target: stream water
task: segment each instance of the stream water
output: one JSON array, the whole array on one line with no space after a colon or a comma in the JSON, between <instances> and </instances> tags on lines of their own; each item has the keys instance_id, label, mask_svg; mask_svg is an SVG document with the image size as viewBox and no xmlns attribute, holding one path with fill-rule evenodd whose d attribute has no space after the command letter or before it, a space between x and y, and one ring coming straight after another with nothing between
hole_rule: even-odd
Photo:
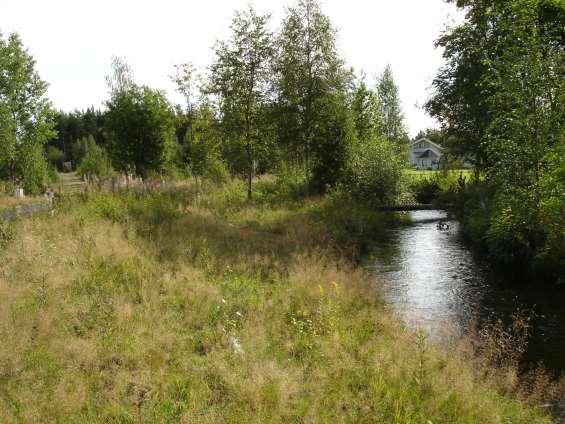
<instances>
[{"instance_id":1,"label":"stream water","mask_svg":"<svg viewBox=\"0 0 565 424\"><path fill-rule=\"evenodd\" d=\"M526 365L541 364L558 374L565 374L565 291L537 285L532 281L524 283L497 273L486 263L475 256L463 240L458 222L447 218L444 211L411 211L412 225L393 228L387 231L371 251L368 266L374 273L387 307L402 318L408 326L425 330L432 339L464 334L474 324L499 319L508 322L513 313L520 309L533 313L532 334L524 360ZM447 223L450 229L438 229L439 221Z\"/></svg>"}]
</instances>

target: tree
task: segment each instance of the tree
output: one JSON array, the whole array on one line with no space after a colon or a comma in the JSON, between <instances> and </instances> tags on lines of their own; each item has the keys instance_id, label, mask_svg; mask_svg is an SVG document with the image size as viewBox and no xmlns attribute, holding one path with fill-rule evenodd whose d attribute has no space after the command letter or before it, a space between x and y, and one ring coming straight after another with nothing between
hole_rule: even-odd
<instances>
[{"instance_id":1,"label":"tree","mask_svg":"<svg viewBox=\"0 0 565 424\"><path fill-rule=\"evenodd\" d=\"M134 83L128 67L124 60L114 60L114 76L108 78L108 83L111 90L111 99L107 102L106 123L110 144L110 150L113 161L119 170L133 172L137 175L146 177L150 171L161 172L165 170L172 160L175 150L174 140L175 136L174 117L172 108L163 92L144 86L139 86Z\"/></svg>"},{"instance_id":2,"label":"tree","mask_svg":"<svg viewBox=\"0 0 565 424\"><path fill-rule=\"evenodd\" d=\"M389 201L393 201L400 191L404 161L392 142L381 137L375 136L352 145L348 163L344 178L344 188L357 199L373 205L379 205Z\"/></svg>"},{"instance_id":3,"label":"tree","mask_svg":"<svg viewBox=\"0 0 565 424\"><path fill-rule=\"evenodd\" d=\"M564 144L565 101L565 4L557 0L512 0L501 2L482 0L459 0L457 5L465 8L466 18L463 23L444 34L436 43L443 48L446 63L433 82L435 92L427 104L428 111L440 121L459 151L474 159L477 170L483 172L485 192L479 202L484 206L474 209L469 202L466 206L467 215L482 216L483 224L479 233L494 258L521 264L536 264L548 249L559 248L562 238L553 236L553 232L565 231L560 220L555 221L562 227L547 226L547 202L552 203L551 211L559 210L552 190L548 190L548 181L557 184L558 179L548 177L559 164L555 160L555 152L562 152L560 146ZM565 269L565 257L554 267Z\"/></svg>"},{"instance_id":4,"label":"tree","mask_svg":"<svg viewBox=\"0 0 565 424\"><path fill-rule=\"evenodd\" d=\"M204 97L195 111L193 128L194 134L194 140L191 159L192 167L192 172L195 178L200 177L208 177L217 182L225 180L227 173L227 168L221 157L222 140L220 124L217 118L215 108L210 100Z\"/></svg>"},{"instance_id":5,"label":"tree","mask_svg":"<svg viewBox=\"0 0 565 424\"><path fill-rule=\"evenodd\" d=\"M46 150L46 155L48 162L58 170L61 171L63 168L64 156L65 158L63 151L62 151L56 147L52 146L48 146Z\"/></svg>"},{"instance_id":6,"label":"tree","mask_svg":"<svg viewBox=\"0 0 565 424\"><path fill-rule=\"evenodd\" d=\"M381 117L384 135L389 140L399 147L403 147L408 140L399 95L399 91L394 79L391 67L388 65L383 72L378 81L377 86L377 90L381 111Z\"/></svg>"},{"instance_id":7,"label":"tree","mask_svg":"<svg viewBox=\"0 0 565 424\"><path fill-rule=\"evenodd\" d=\"M90 148L82 159L77 169L78 174L86 178L90 182L96 181L101 184L106 179L111 176L112 172L113 172L109 157L104 149L94 143Z\"/></svg>"},{"instance_id":8,"label":"tree","mask_svg":"<svg viewBox=\"0 0 565 424\"><path fill-rule=\"evenodd\" d=\"M11 34L6 41L0 33L0 167L1 173L14 182L21 181L25 191L35 193L41 190L47 183L47 165L45 155L42 147L49 139L55 135L52 110L46 97L47 83L42 80L35 69L35 61L25 48L17 34Z\"/></svg>"},{"instance_id":9,"label":"tree","mask_svg":"<svg viewBox=\"0 0 565 424\"><path fill-rule=\"evenodd\" d=\"M175 65L175 75L171 76L171 80L175 83L178 92L184 96L186 102L187 124L187 131L184 142L190 146L193 141L193 124L195 103L193 102L196 89L196 85L199 81L199 77L196 73L196 69L192 63L188 62L180 65Z\"/></svg>"},{"instance_id":10,"label":"tree","mask_svg":"<svg viewBox=\"0 0 565 424\"><path fill-rule=\"evenodd\" d=\"M89 151L95 148L97 144L93 136L92 135L88 135L77 140L72 146L72 157L76 164L80 164Z\"/></svg>"},{"instance_id":11,"label":"tree","mask_svg":"<svg viewBox=\"0 0 565 424\"><path fill-rule=\"evenodd\" d=\"M366 84L364 75L362 75L354 89L352 95L351 106L357 137L360 141L368 140L378 136L382 135L383 131L382 113L377 93L368 88Z\"/></svg>"},{"instance_id":12,"label":"tree","mask_svg":"<svg viewBox=\"0 0 565 424\"><path fill-rule=\"evenodd\" d=\"M426 105L428 111L441 122L448 134L455 136L457 149L473 157L478 169L489 170L490 176L498 176L499 183L528 184L539 177L543 158L549 148L563 138L563 100L564 84L563 71L565 40L563 25L565 18L565 7L562 2L551 0L516 0L494 3L484 0L457 1L458 6L466 8L466 21L439 38L437 45L443 47L446 63L433 82L435 92Z\"/></svg>"},{"instance_id":13,"label":"tree","mask_svg":"<svg viewBox=\"0 0 565 424\"><path fill-rule=\"evenodd\" d=\"M73 157L72 147L79 139L92 136L98 145L106 146L106 138L104 132L104 113L91 107L83 111L76 110L69 113L62 111L57 112L55 116L57 136L49 141L48 145L56 147L64 152L65 156L65 160L71 160L76 164L80 163L80 158Z\"/></svg>"},{"instance_id":14,"label":"tree","mask_svg":"<svg viewBox=\"0 0 565 424\"><path fill-rule=\"evenodd\" d=\"M116 56L111 57L112 74L106 76L106 82L111 94L118 94L127 91L135 86L133 71L125 58Z\"/></svg>"},{"instance_id":15,"label":"tree","mask_svg":"<svg viewBox=\"0 0 565 424\"><path fill-rule=\"evenodd\" d=\"M335 44L336 33L328 17L322 13L319 3L315 0L299 0L296 6L288 9L278 39L278 59L276 63L277 82L279 137L282 145L302 163L309 184L325 188L321 181L332 184L336 182L336 178L329 179L322 175L313 173L312 163L315 162L317 171L324 172L321 166L322 157L312 158L314 152L323 153L325 158L332 157L332 151L326 151L323 145L316 146L313 144L329 142L327 149L338 148L334 153L346 150L335 144L337 140L343 141L348 137L340 137L344 132L344 127L336 127L337 121L345 124L346 120L340 118L328 120L328 113L339 110L333 105L341 102L351 75L344 69L342 60L339 56ZM337 169L333 169L335 175L339 175L343 160Z\"/></svg>"},{"instance_id":16,"label":"tree","mask_svg":"<svg viewBox=\"0 0 565 424\"><path fill-rule=\"evenodd\" d=\"M237 12L231 26L232 34L229 40L218 43L216 50L216 59L211 68L209 91L218 97L225 139L231 152L230 161L232 168L244 171L247 177L248 199L252 199L252 181L258 161L268 150L271 138L267 112L271 94L269 65L273 54L272 35L267 26L269 15L259 15L250 7L243 12Z\"/></svg>"}]
</instances>

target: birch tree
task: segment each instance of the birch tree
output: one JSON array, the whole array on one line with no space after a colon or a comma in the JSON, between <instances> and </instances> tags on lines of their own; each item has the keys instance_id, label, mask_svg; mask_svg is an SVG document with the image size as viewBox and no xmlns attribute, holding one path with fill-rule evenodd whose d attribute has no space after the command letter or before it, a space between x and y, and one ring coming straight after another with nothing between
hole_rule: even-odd
<instances>
[{"instance_id":1,"label":"birch tree","mask_svg":"<svg viewBox=\"0 0 565 424\"><path fill-rule=\"evenodd\" d=\"M211 69L209 91L217 96L221 115L227 149L231 153L227 160L234 171L242 171L246 176L248 200L252 200L252 182L259 158L269 149L270 138L267 110L271 100L271 92L270 65L273 53L272 35L267 26L270 16L257 14L254 8L250 7L242 12L237 12L232 22L230 38L217 44L215 53L216 57Z\"/></svg>"},{"instance_id":2,"label":"birch tree","mask_svg":"<svg viewBox=\"0 0 565 424\"><path fill-rule=\"evenodd\" d=\"M323 157L313 157L316 152L323 152L325 158L332 157L332 152L326 150L336 148L335 155L342 151L341 142L344 134L343 127L338 122L345 123L343 115L332 119L331 111L335 111L342 115L342 108L346 107L344 99L345 88L350 76L345 69L336 47L336 31L316 0L299 0L295 6L288 9L278 40L277 81L279 120L279 135L282 143L303 165L307 180L317 185L328 175L334 173L336 163L328 164L332 169L324 169ZM314 145L328 141L328 146ZM314 175L314 168L323 174Z\"/></svg>"},{"instance_id":3,"label":"birch tree","mask_svg":"<svg viewBox=\"0 0 565 424\"><path fill-rule=\"evenodd\" d=\"M43 149L44 144L55 135L54 126L54 115L46 95L48 84L41 79L35 68L35 60L24 47L18 35L13 33L5 40L0 32L0 171L14 183L21 182L25 191L35 193L41 190L47 183L47 164Z\"/></svg>"}]
</instances>

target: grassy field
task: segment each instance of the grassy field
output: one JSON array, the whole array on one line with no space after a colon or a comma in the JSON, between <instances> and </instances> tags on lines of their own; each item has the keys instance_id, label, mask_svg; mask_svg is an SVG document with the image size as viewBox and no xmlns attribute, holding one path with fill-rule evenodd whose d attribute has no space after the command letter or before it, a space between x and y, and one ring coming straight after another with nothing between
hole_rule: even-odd
<instances>
[{"instance_id":1,"label":"grassy field","mask_svg":"<svg viewBox=\"0 0 565 424\"><path fill-rule=\"evenodd\" d=\"M448 170L447 172L439 170L426 170L404 169L404 176L413 181L424 179L437 178L437 177L446 176L450 179L457 179L461 175L467 182L472 178L473 170L469 169L453 170Z\"/></svg>"},{"instance_id":2,"label":"grassy field","mask_svg":"<svg viewBox=\"0 0 565 424\"><path fill-rule=\"evenodd\" d=\"M0 422L132 422L240 423L257 422L477 423L541 423L552 422L536 408L518 400L511 388L517 377L513 369L491 369L462 342L447 353L427 344L425 337L406 330L384 310L373 281L354 262L365 233L377 234L390 218L343 202L338 196L294 201L291 194L271 181L259 184L255 202L246 204L244 186L234 182L220 188L185 186L147 195L121 194L92 194L63 201L55 217L42 217L16 222L0 238Z\"/></svg>"}]
</instances>

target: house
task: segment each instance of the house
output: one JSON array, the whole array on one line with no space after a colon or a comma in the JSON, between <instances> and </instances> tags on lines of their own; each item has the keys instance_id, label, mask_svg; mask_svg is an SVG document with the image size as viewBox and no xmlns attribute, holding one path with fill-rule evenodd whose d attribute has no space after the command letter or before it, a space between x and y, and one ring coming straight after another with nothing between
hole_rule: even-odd
<instances>
[{"instance_id":1,"label":"house","mask_svg":"<svg viewBox=\"0 0 565 424\"><path fill-rule=\"evenodd\" d=\"M412 142L409 148L409 159L411 164L421 170L432 169L434 170L439 169L444 155L442 147L425 137Z\"/></svg>"}]
</instances>

